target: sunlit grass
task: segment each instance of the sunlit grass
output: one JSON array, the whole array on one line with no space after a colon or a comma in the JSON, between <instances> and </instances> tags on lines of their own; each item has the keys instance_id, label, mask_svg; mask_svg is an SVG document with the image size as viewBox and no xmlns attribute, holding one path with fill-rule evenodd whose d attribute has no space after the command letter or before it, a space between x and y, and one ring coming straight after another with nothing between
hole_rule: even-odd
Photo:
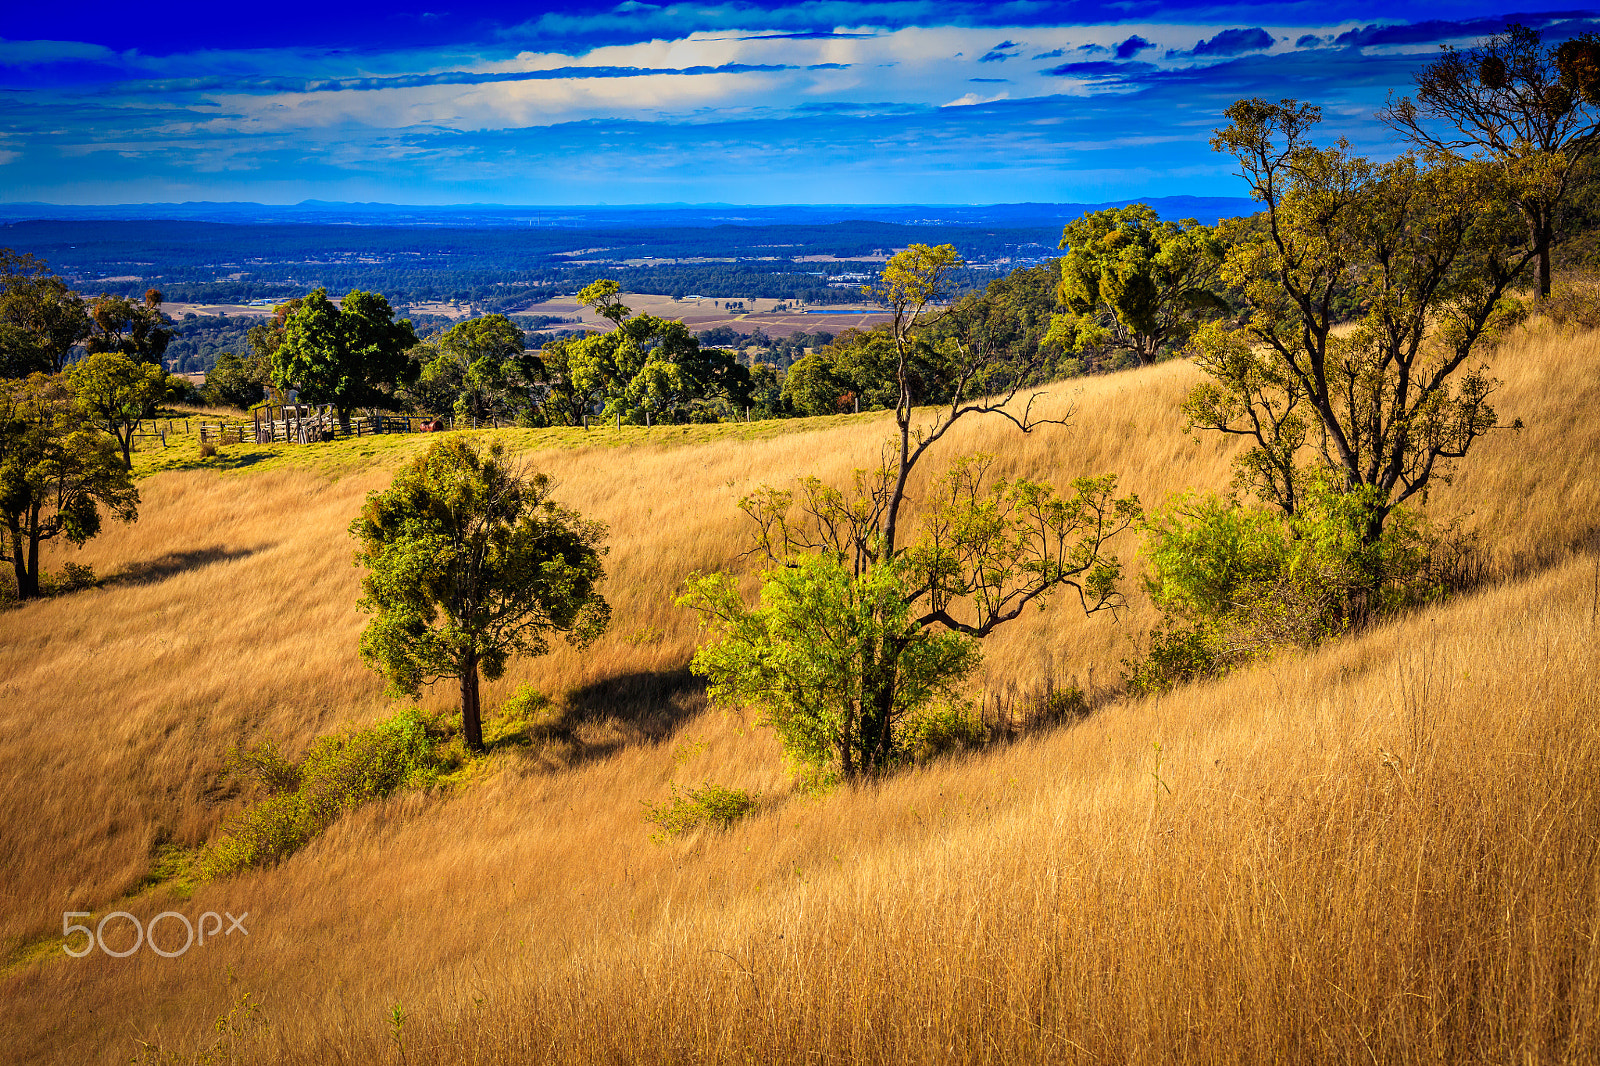
<instances>
[{"instance_id":1,"label":"sunlit grass","mask_svg":"<svg viewBox=\"0 0 1600 1066\"><path fill-rule=\"evenodd\" d=\"M145 887L165 847L199 848L244 801L220 773L230 747L272 738L296 758L317 736L391 714L377 677L360 664L349 519L426 435L397 435L307 446L227 447L212 470L141 450L142 519L44 563L92 563L104 586L0 613L0 933L8 960L5 1058L30 1062L128 1061L142 1038L191 1061L248 992L260 1006L233 1051L246 1062L397 1061L392 1009L402 1004L406 1062L1584 1061L1600 1056L1591 1021L1600 998L1596 775L1600 768L1593 557L1577 554L1600 530L1600 337L1535 328L1495 356L1498 412L1530 428L1491 436L1429 505L1439 517L1469 513L1505 586L1152 703L1108 703L1120 665L1154 616L1135 582L1119 619L1087 621L1063 598L987 641L987 687L1075 679L1097 709L1085 724L821 798L797 793L772 736L744 716L710 709L685 668L697 631L672 598L688 572L738 565L749 534L735 501L758 484L814 473L834 481L874 461L890 427L884 414L741 426L500 432L557 481L556 499L610 525L612 633L592 648L518 664L484 695L495 706L525 681L554 698L531 743L498 750L489 769L459 788L402 794L347 815L281 865L180 891ZM1111 471L1149 503L1181 489L1226 489L1230 444L1183 434L1177 408L1194 368L1178 363L1056 387L1045 403L1072 424L1022 437L1000 421L962 424L938 454L995 451L1002 472L1055 479ZM49 948L64 911L123 908L146 919L162 910L251 912L251 933L176 958L70 959ZM708 781L763 797L745 819L654 843L642 813Z\"/></svg>"}]
</instances>

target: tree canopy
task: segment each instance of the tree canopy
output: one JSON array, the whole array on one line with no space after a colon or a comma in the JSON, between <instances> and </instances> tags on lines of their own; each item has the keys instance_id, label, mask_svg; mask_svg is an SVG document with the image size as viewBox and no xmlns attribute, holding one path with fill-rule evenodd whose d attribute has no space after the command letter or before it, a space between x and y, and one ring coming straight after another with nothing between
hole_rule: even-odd
<instances>
[{"instance_id":1,"label":"tree canopy","mask_svg":"<svg viewBox=\"0 0 1600 1066\"><path fill-rule=\"evenodd\" d=\"M301 301L285 318L282 339L271 351L272 381L280 388L297 387L306 402L332 404L345 422L356 407L383 401L395 385L405 379L410 368L406 353L418 342L409 319L394 320L394 313L384 296L357 290L348 293L337 307L320 287Z\"/></svg>"},{"instance_id":2,"label":"tree canopy","mask_svg":"<svg viewBox=\"0 0 1600 1066\"><path fill-rule=\"evenodd\" d=\"M1247 438L1253 445L1238 461L1241 479L1259 496L1294 514L1315 467L1331 468L1367 510L1366 542L1375 543L1392 508L1450 475L1450 467L1499 422L1489 399L1497 384L1472 358L1480 343L1519 320L1521 306L1507 295L1533 254L1521 240L1504 170L1487 161L1398 159L1377 165L1351 153L1345 144L1321 149L1308 141L1320 109L1293 101L1246 100L1227 109L1231 125L1217 131L1212 146L1237 158L1266 214L1266 226L1230 249L1222 273L1244 302L1242 327L1207 326L1197 338L1198 364L1210 379L1195 388L1184 407L1191 424ZM1351 329L1335 333L1339 310L1350 305L1361 309ZM1306 466L1306 447L1316 458Z\"/></svg>"},{"instance_id":3,"label":"tree canopy","mask_svg":"<svg viewBox=\"0 0 1600 1066\"><path fill-rule=\"evenodd\" d=\"M1547 297L1551 290L1551 248L1560 236L1575 175L1600 144L1600 37L1587 33L1555 45L1545 45L1538 30L1516 24L1466 50L1447 45L1439 57L1416 73L1416 96L1393 101L1379 116L1418 148L1435 152L1470 153L1495 165L1501 173L1503 192L1523 215L1530 246L1538 260L1538 293Z\"/></svg>"},{"instance_id":4,"label":"tree canopy","mask_svg":"<svg viewBox=\"0 0 1600 1066\"><path fill-rule=\"evenodd\" d=\"M64 281L48 271L47 264L31 255L0 249L0 378L24 377L34 372L60 373L70 350L90 333L91 323L80 295L68 289Z\"/></svg>"},{"instance_id":5,"label":"tree canopy","mask_svg":"<svg viewBox=\"0 0 1600 1066\"><path fill-rule=\"evenodd\" d=\"M478 677L499 678L513 655L544 655L550 634L561 632L572 645L585 645L605 630L610 609L599 592L605 527L551 501L552 481L544 474L526 473L511 466L499 441L481 449L464 436L453 434L439 440L400 470L387 490L371 493L350 531L359 544L355 563L367 567L359 608L373 615L361 637L362 658L386 677L394 694L415 696L422 686L447 678L459 679L463 730L471 748L483 749Z\"/></svg>"},{"instance_id":6,"label":"tree canopy","mask_svg":"<svg viewBox=\"0 0 1600 1066\"><path fill-rule=\"evenodd\" d=\"M94 327L85 340L85 347L88 353L117 352L135 361L161 365L164 353L174 334L165 326L166 320L160 309L164 298L158 290L149 289L140 303L125 297L103 295L91 301L87 311Z\"/></svg>"},{"instance_id":7,"label":"tree canopy","mask_svg":"<svg viewBox=\"0 0 1600 1066\"><path fill-rule=\"evenodd\" d=\"M151 416L167 391L167 374L160 366L135 361L118 351L101 351L89 355L68 367L66 379L84 416L107 430L120 445L124 465L131 469L132 436L139 420Z\"/></svg>"},{"instance_id":8,"label":"tree canopy","mask_svg":"<svg viewBox=\"0 0 1600 1066\"><path fill-rule=\"evenodd\" d=\"M1069 250L1060 263L1059 301L1066 311L1052 321L1049 336L1077 355L1092 350L1121 350L1145 366L1183 347L1203 315L1227 309L1213 290L1224 251L1215 231L1190 218L1179 222L1162 221L1153 209L1142 203L1089 213L1066 226L1059 246Z\"/></svg>"},{"instance_id":9,"label":"tree canopy","mask_svg":"<svg viewBox=\"0 0 1600 1066\"><path fill-rule=\"evenodd\" d=\"M1115 477L1080 479L1065 496L1042 482L996 477L986 456L958 457L935 483L914 534L900 528L909 477L927 453L956 423L972 414L1006 417L1024 432L1065 421L1034 414L1035 387L1050 358L1041 345L1012 343L1015 317L984 298L950 304L949 274L960 263L952 247L913 246L891 258L873 291L890 308L896 436L886 443L878 468L858 470L848 488L802 477L798 492L765 485L740 502L756 529L754 551L766 560L761 604L746 607L730 575L693 576L682 602L696 609L713 638L696 653L695 668L710 680L715 696L759 707L794 758L818 768L834 766L847 778L887 771L904 753L905 727L941 695L949 697L978 661L977 640L1063 587L1075 588L1089 613L1116 606L1119 566L1106 549L1137 515L1137 500L1117 497ZM929 391L941 397L931 414L922 404ZM927 359L933 373L917 373L917 359ZM1027 389L1029 400L1012 404Z\"/></svg>"},{"instance_id":10,"label":"tree canopy","mask_svg":"<svg viewBox=\"0 0 1600 1066\"><path fill-rule=\"evenodd\" d=\"M39 545L58 538L80 546L100 532L103 512L124 523L136 519L140 496L109 435L87 422L72 392L62 378L37 373L24 380L0 381L0 517L6 528L19 598L28 599L40 595Z\"/></svg>"}]
</instances>

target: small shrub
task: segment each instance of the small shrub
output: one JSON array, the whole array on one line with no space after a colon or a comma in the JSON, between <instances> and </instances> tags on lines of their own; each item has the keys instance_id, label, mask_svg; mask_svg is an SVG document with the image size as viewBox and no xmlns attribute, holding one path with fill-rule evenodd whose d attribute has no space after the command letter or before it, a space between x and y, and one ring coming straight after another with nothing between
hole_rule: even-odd
<instances>
[{"instance_id":1,"label":"small shrub","mask_svg":"<svg viewBox=\"0 0 1600 1066\"><path fill-rule=\"evenodd\" d=\"M346 811L406 789L430 786L453 766L421 713L412 707L366 729L345 731L317 739L297 765L289 760L272 744L229 754L228 768L236 776L251 779L269 795L227 822L217 840L203 850L197 866L204 877L219 877L252 867L274 864L301 848Z\"/></svg>"},{"instance_id":2,"label":"small shrub","mask_svg":"<svg viewBox=\"0 0 1600 1066\"><path fill-rule=\"evenodd\" d=\"M906 755L913 761L919 762L962 751L969 751L983 746L990 738L989 729L969 705L949 704L934 709L913 719L904 727L903 742Z\"/></svg>"},{"instance_id":3,"label":"small shrub","mask_svg":"<svg viewBox=\"0 0 1600 1066\"><path fill-rule=\"evenodd\" d=\"M1362 543L1369 509L1359 494L1339 491L1326 481L1306 485L1303 504L1293 517L1245 505L1228 496L1178 497L1146 522L1147 589L1165 617L1150 637L1148 651L1124 662L1124 679L1133 693L1155 693L1192 680L1215 676L1287 646L1311 647L1369 618L1434 600L1471 582L1482 569L1475 536L1456 523L1436 528L1402 507L1391 512L1376 544Z\"/></svg>"},{"instance_id":4,"label":"small shrub","mask_svg":"<svg viewBox=\"0 0 1600 1066\"><path fill-rule=\"evenodd\" d=\"M41 572L39 585L41 594L47 596L67 594L96 586L99 581L92 566L67 561L59 572ZM11 584L14 590L14 580Z\"/></svg>"},{"instance_id":5,"label":"small shrub","mask_svg":"<svg viewBox=\"0 0 1600 1066\"><path fill-rule=\"evenodd\" d=\"M199 454L201 458L210 458L217 456L217 449L215 445L209 442L204 442L199 445Z\"/></svg>"},{"instance_id":6,"label":"small shrub","mask_svg":"<svg viewBox=\"0 0 1600 1066\"><path fill-rule=\"evenodd\" d=\"M671 800L655 804L646 803L645 821L657 826L660 831L652 839L662 840L705 826L726 829L755 808L760 795L744 790L705 782L700 788L682 792L673 784Z\"/></svg>"},{"instance_id":7,"label":"small shrub","mask_svg":"<svg viewBox=\"0 0 1600 1066\"><path fill-rule=\"evenodd\" d=\"M502 705L498 713L488 722L485 741L491 745L498 743L529 743L546 735L555 721L555 706L551 698L524 681Z\"/></svg>"},{"instance_id":8,"label":"small shrub","mask_svg":"<svg viewBox=\"0 0 1600 1066\"><path fill-rule=\"evenodd\" d=\"M227 770L237 778L252 779L271 796L298 790L301 782L301 768L288 760L276 743L269 741L254 749L236 749L230 753L225 763Z\"/></svg>"}]
</instances>

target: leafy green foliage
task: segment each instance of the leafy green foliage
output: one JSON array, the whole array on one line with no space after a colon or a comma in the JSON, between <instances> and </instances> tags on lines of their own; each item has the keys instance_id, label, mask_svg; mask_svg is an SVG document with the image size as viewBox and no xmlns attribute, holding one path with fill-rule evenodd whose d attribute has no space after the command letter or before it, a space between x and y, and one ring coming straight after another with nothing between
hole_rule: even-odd
<instances>
[{"instance_id":1,"label":"leafy green foliage","mask_svg":"<svg viewBox=\"0 0 1600 1066\"><path fill-rule=\"evenodd\" d=\"M1122 352L1145 366L1182 348L1203 315L1227 310L1214 290L1224 249L1215 231L1192 219L1166 223L1144 203L1123 208L1091 212L1065 226L1060 247L1070 249L1060 264L1059 299L1066 311L1052 321L1048 337L1077 355L1109 350Z\"/></svg>"},{"instance_id":2,"label":"leafy green foliage","mask_svg":"<svg viewBox=\"0 0 1600 1066\"><path fill-rule=\"evenodd\" d=\"M386 677L394 694L413 696L424 686L448 677L460 680L463 729L473 751L484 748L478 701L478 675L500 678L511 656L545 654L550 633L562 633L574 645L583 646L605 630L610 610L598 591L605 528L550 501L551 480L543 474L525 474L509 466L500 442L481 450L467 438L453 434L440 439L398 472L388 490L371 493L349 532L360 543L355 562L367 568L359 608L373 615L361 638L362 658Z\"/></svg>"},{"instance_id":3,"label":"leafy green foliage","mask_svg":"<svg viewBox=\"0 0 1600 1066\"><path fill-rule=\"evenodd\" d=\"M683 323L646 315L633 316L617 299L617 283L606 278L585 289L579 296L616 324L612 331L559 338L546 345L542 353L550 393L545 416L551 424L580 424L587 413L599 405L603 420L621 419L624 424L713 422L740 417L751 400L751 373L727 351L703 347Z\"/></svg>"},{"instance_id":4,"label":"leafy green foliage","mask_svg":"<svg viewBox=\"0 0 1600 1066\"><path fill-rule=\"evenodd\" d=\"M201 852L197 865L203 877L214 878L280 861L301 848L345 812L405 789L427 787L455 766L455 760L414 707L366 729L351 729L316 739L299 763L288 760L274 744L232 752L227 764L232 775L251 782L265 796L225 825L218 839Z\"/></svg>"},{"instance_id":5,"label":"leafy green foliage","mask_svg":"<svg viewBox=\"0 0 1600 1066\"><path fill-rule=\"evenodd\" d=\"M121 448L124 465L131 469L132 437L139 420L152 416L160 402L168 395L168 375L159 365L135 361L118 351L101 351L89 355L68 367L65 377L85 418L103 426L117 441Z\"/></svg>"},{"instance_id":6,"label":"leafy green foliage","mask_svg":"<svg viewBox=\"0 0 1600 1066\"><path fill-rule=\"evenodd\" d=\"M1212 146L1235 155L1266 209L1265 225L1229 248L1222 276L1243 303L1244 324L1235 330L1211 323L1196 334L1197 365L1210 379L1194 389L1183 407L1190 425L1245 437L1252 445L1238 462L1240 481L1262 498L1294 514L1315 471L1334 470L1367 509L1366 543L1375 543L1392 508L1425 492L1435 477L1448 482L1452 465L1498 423L1489 399L1498 384L1469 360L1480 344L1520 320L1521 307L1508 293L1530 259L1502 172L1487 163L1405 157L1380 165L1352 155L1346 146L1319 149L1306 140L1321 112L1305 104L1239 101L1226 112L1233 124L1217 132ZM1340 306L1361 308L1352 330L1334 333Z\"/></svg>"},{"instance_id":7,"label":"leafy green foliage","mask_svg":"<svg viewBox=\"0 0 1600 1066\"><path fill-rule=\"evenodd\" d=\"M790 366L783 380L781 392L781 401L785 408L801 414L814 416L836 414L853 408L854 393L846 379L839 374L829 353L819 352L803 357Z\"/></svg>"},{"instance_id":8,"label":"leafy green foliage","mask_svg":"<svg viewBox=\"0 0 1600 1066\"><path fill-rule=\"evenodd\" d=\"M420 371L405 390L414 406L428 413L452 411L461 419L523 421L528 424L538 423L537 408L543 393L544 364L537 355L523 351L524 335L521 329L503 315L485 315L456 324L440 336L420 344L411 354Z\"/></svg>"},{"instance_id":9,"label":"leafy green foliage","mask_svg":"<svg viewBox=\"0 0 1600 1066\"><path fill-rule=\"evenodd\" d=\"M72 347L90 333L91 324L80 296L47 269L47 264L31 255L14 253L11 249L0 249L0 377L19 378L35 372L59 373Z\"/></svg>"},{"instance_id":10,"label":"leafy green foliage","mask_svg":"<svg viewBox=\"0 0 1600 1066\"><path fill-rule=\"evenodd\" d=\"M755 549L767 558L760 606L747 608L728 574L692 578L681 603L695 608L714 637L697 652L693 668L711 681L713 699L759 707L794 761L816 780L837 771L846 779L885 772L906 756L909 724L927 714L936 701L956 702L958 688L979 662L975 642L1063 586L1075 588L1087 613L1116 607L1119 566L1104 547L1138 515L1137 499L1115 497L1115 477L1078 479L1069 497L1028 479L990 478L987 457L959 458L930 492L920 538L903 547L899 519L912 469L958 420L972 414L999 414L1025 432L1060 419L1035 418L1032 397L1019 409L1007 407L1019 392L1036 384L1049 359L1038 344L1015 343L1019 316L988 296L947 306L949 274L961 265L952 248L914 245L890 260L873 292L891 308L885 353L892 349L896 438L887 443L877 470L859 470L845 491L814 478L801 478L799 494L765 485L740 503L757 528ZM919 416L918 404L927 389L939 390L945 406Z\"/></svg>"},{"instance_id":11,"label":"leafy green foliage","mask_svg":"<svg viewBox=\"0 0 1600 1066\"><path fill-rule=\"evenodd\" d=\"M1551 251L1574 215L1573 193L1581 173L1600 145L1600 39L1591 33L1574 36L1558 44L1544 45L1539 31L1513 23L1504 30L1464 50L1451 47L1416 73L1416 98L1404 97L1381 112L1379 117L1419 149L1433 153L1469 153L1493 166L1503 181L1502 194L1522 214L1529 250L1538 262L1538 296L1547 298L1552 292Z\"/></svg>"},{"instance_id":12,"label":"leafy green foliage","mask_svg":"<svg viewBox=\"0 0 1600 1066\"><path fill-rule=\"evenodd\" d=\"M18 597L25 600L40 595L39 545L58 538L79 546L100 533L103 512L124 523L137 517L139 495L111 437L86 421L76 397L61 378L35 374L24 380L0 382L0 518L8 533Z\"/></svg>"},{"instance_id":13,"label":"leafy green foliage","mask_svg":"<svg viewBox=\"0 0 1600 1066\"><path fill-rule=\"evenodd\" d=\"M726 829L756 808L760 799L759 794L736 788L714 784L708 782L695 789L681 791L674 783L671 800L646 805L645 821L656 826L659 832L652 837L658 842L703 827Z\"/></svg>"},{"instance_id":14,"label":"leafy green foliage","mask_svg":"<svg viewBox=\"0 0 1600 1066\"><path fill-rule=\"evenodd\" d=\"M405 353L418 342L409 320L394 321L391 307L383 296L358 290L348 293L337 308L320 287L300 302L284 319L282 339L271 350L272 381L280 388L296 387L307 402L333 404L344 418L359 405L381 402L395 385L405 379L410 365ZM262 345L270 345L274 337L263 334Z\"/></svg>"},{"instance_id":15,"label":"leafy green foliage","mask_svg":"<svg viewBox=\"0 0 1600 1066\"><path fill-rule=\"evenodd\" d=\"M1153 691L1199 677L1212 676L1287 646L1311 647L1366 617L1433 600L1457 583L1458 567L1472 543L1457 527L1431 528L1406 509L1394 510L1376 542L1367 540L1371 497L1343 491L1335 479L1325 476L1308 486L1303 504L1291 515L1214 495L1177 497L1145 523L1148 591L1164 616L1143 659L1127 663L1130 686L1137 691Z\"/></svg>"},{"instance_id":16,"label":"leafy green foliage","mask_svg":"<svg viewBox=\"0 0 1600 1066\"><path fill-rule=\"evenodd\" d=\"M232 353L226 353L219 357L213 368L207 373L203 396L207 402L247 409L262 401L264 388L271 380L270 362L259 356L242 357Z\"/></svg>"},{"instance_id":17,"label":"leafy green foliage","mask_svg":"<svg viewBox=\"0 0 1600 1066\"><path fill-rule=\"evenodd\" d=\"M732 577L724 573L692 578L681 603L694 607L715 638L696 651L692 669L709 680L712 699L757 708L796 764L817 768L839 764L850 777L857 767L883 768L904 756L904 741L895 726L939 697L955 698L957 689L982 659L975 641L962 634L929 630L914 618L908 577L898 565L877 566L858 576L833 556L800 555L788 564L765 571L760 604L747 608Z\"/></svg>"},{"instance_id":18,"label":"leafy green foliage","mask_svg":"<svg viewBox=\"0 0 1600 1066\"><path fill-rule=\"evenodd\" d=\"M159 291L150 288L145 294L142 302L135 302L127 297L103 295L90 302L88 312L93 328L85 340L85 348L90 353L119 353L134 361L161 365L163 355L174 334L165 326L166 320L160 309L163 299Z\"/></svg>"}]
</instances>

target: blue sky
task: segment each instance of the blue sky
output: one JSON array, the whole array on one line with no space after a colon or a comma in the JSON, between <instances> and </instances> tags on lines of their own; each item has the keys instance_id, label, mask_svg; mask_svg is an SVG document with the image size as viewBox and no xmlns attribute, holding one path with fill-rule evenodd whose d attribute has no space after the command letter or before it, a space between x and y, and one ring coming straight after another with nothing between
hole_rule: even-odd
<instances>
[{"instance_id":1,"label":"blue sky","mask_svg":"<svg viewBox=\"0 0 1600 1066\"><path fill-rule=\"evenodd\" d=\"M0 22L0 200L75 203L230 200L290 203L308 199L410 203L968 203L1093 201L1174 194L1241 195L1230 164L1205 144L1224 107L1243 96L1296 97L1325 107L1324 131L1380 156L1396 150L1372 113L1445 43L1466 44L1517 19L1558 38L1600 27L1595 10L1408 2L1170 3L929 0L681 3L463 4L445 0L317 5L136 4L13 5Z\"/></svg>"}]
</instances>

